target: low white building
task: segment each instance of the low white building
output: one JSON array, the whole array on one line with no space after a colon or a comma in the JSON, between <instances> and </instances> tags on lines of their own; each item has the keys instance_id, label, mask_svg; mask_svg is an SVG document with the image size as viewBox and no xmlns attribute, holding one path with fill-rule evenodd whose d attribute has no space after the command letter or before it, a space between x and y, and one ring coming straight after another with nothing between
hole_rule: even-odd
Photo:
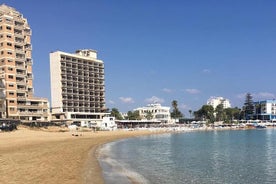
<instances>
[{"instance_id":1,"label":"low white building","mask_svg":"<svg viewBox=\"0 0 276 184\"><path fill-rule=\"evenodd\" d=\"M155 104L149 104L145 107L140 107L136 109L134 109L134 111L138 111L140 116L141 116L142 120L148 120L161 121L161 123L167 123L171 122L170 111L170 107L161 106L161 104L157 103L153 103Z\"/></svg>"},{"instance_id":2,"label":"low white building","mask_svg":"<svg viewBox=\"0 0 276 184\"><path fill-rule=\"evenodd\" d=\"M103 117L103 120L100 127L101 130L116 130L117 128L117 124L115 122L115 117Z\"/></svg>"},{"instance_id":3,"label":"low white building","mask_svg":"<svg viewBox=\"0 0 276 184\"><path fill-rule=\"evenodd\" d=\"M224 109L226 108L230 108L231 106L230 101L228 99L221 97L210 97L207 101L207 105L211 105L215 110L217 106L221 104L222 104Z\"/></svg>"}]
</instances>

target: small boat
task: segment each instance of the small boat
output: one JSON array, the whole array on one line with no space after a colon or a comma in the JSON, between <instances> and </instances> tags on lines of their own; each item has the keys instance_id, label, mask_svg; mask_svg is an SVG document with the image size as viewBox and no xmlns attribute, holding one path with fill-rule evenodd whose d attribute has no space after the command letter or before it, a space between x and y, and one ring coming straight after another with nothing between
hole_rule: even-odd
<instances>
[{"instance_id":1,"label":"small boat","mask_svg":"<svg viewBox=\"0 0 276 184\"><path fill-rule=\"evenodd\" d=\"M264 125L256 125L255 128L266 128L266 126Z\"/></svg>"}]
</instances>

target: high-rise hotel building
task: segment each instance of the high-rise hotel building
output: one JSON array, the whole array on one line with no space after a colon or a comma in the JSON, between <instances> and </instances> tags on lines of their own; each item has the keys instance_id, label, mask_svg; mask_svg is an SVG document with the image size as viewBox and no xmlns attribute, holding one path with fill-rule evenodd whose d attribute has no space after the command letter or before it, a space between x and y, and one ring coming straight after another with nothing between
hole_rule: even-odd
<instances>
[{"instance_id":1,"label":"high-rise hotel building","mask_svg":"<svg viewBox=\"0 0 276 184\"><path fill-rule=\"evenodd\" d=\"M105 103L105 95L104 72L104 64L102 60L97 59L97 52L89 49L82 50L77 50L74 54L58 51L50 53L50 65L51 87L52 120L60 121L64 121L67 123L74 123L83 125L87 125L89 123L93 123L97 124L101 123L102 119L106 114Z\"/></svg>"},{"instance_id":2,"label":"high-rise hotel building","mask_svg":"<svg viewBox=\"0 0 276 184\"><path fill-rule=\"evenodd\" d=\"M0 5L0 68L1 80L3 84L0 88L1 92L4 96L1 101L1 118L6 118L19 119L22 121L48 121L49 104L47 98L42 98L34 97L32 63L33 65L32 55L31 34L31 30L26 18L20 13L13 8L3 4L4 5Z\"/></svg>"}]
</instances>

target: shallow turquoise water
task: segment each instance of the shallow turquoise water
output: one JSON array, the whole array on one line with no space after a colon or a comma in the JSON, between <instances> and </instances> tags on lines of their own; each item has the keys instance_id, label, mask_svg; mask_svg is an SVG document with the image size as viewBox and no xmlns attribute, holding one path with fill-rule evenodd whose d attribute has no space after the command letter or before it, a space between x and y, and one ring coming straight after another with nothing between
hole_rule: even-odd
<instances>
[{"instance_id":1,"label":"shallow turquoise water","mask_svg":"<svg viewBox=\"0 0 276 184\"><path fill-rule=\"evenodd\" d=\"M107 184L110 183L131 183L131 180L141 183L163 184L192 183L216 184L227 183L248 183L252 184L269 183L276 183L276 129L263 129L259 130L246 130L224 131L191 132L174 134L154 135L128 139L112 143L107 144L101 149L102 157L99 159L104 171L104 176Z\"/></svg>"}]
</instances>

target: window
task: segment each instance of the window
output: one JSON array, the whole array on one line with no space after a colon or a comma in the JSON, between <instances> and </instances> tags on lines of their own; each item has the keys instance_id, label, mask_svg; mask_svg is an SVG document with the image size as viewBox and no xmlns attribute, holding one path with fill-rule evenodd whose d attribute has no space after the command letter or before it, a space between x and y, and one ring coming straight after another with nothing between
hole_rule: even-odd
<instances>
[{"instance_id":1,"label":"window","mask_svg":"<svg viewBox=\"0 0 276 184\"><path fill-rule=\"evenodd\" d=\"M10 84L7 86L11 87L14 87L14 84Z\"/></svg>"},{"instance_id":2,"label":"window","mask_svg":"<svg viewBox=\"0 0 276 184\"><path fill-rule=\"evenodd\" d=\"M13 68L9 67L8 68L9 71L13 71Z\"/></svg>"},{"instance_id":3,"label":"window","mask_svg":"<svg viewBox=\"0 0 276 184\"><path fill-rule=\"evenodd\" d=\"M14 92L9 92L9 95L13 96L14 94Z\"/></svg>"},{"instance_id":4,"label":"window","mask_svg":"<svg viewBox=\"0 0 276 184\"><path fill-rule=\"evenodd\" d=\"M15 108L10 108L10 111L15 111Z\"/></svg>"},{"instance_id":5,"label":"window","mask_svg":"<svg viewBox=\"0 0 276 184\"><path fill-rule=\"evenodd\" d=\"M11 30L11 27L10 26L6 26L7 31L8 30Z\"/></svg>"},{"instance_id":6,"label":"window","mask_svg":"<svg viewBox=\"0 0 276 184\"><path fill-rule=\"evenodd\" d=\"M10 51L8 51L7 54L12 55L12 52Z\"/></svg>"},{"instance_id":7,"label":"window","mask_svg":"<svg viewBox=\"0 0 276 184\"><path fill-rule=\"evenodd\" d=\"M9 80L10 79L13 79L14 78L13 75L8 75Z\"/></svg>"},{"instance_id":8,"label":"window","mask_svg":"<svg viewBox=\"0 0 276 184\"><path fill-rule=\"evenodd\" d=\"M12 38L12 36L10 35L5 36L8 38Z\"/></svg>"},{"instance_id":9,"label":"window","mask_svg":"<svg viewBox=\"0 0 276 184\"><path fill-rule=\"evenodd\" d=\"M12 103L16 102L13 100L8 101L11 103Z\"/></svg>"},{"instance_id":10,"label":"window","mask_svg":"<svg viewBox=\"0 0 276 184\"><path fill-rule=\"evenodd\" d=\"M8 46L12 46L12 43L8 42L7 45Z\"/></svg>"}]
</instances>

